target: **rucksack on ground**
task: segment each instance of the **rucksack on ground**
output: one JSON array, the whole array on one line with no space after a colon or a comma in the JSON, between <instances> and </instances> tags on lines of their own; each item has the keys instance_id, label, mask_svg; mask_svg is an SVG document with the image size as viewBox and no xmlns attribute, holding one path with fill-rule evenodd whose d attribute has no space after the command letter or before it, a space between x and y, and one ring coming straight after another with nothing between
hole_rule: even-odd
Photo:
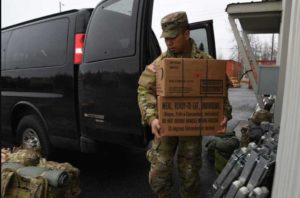
<instances>
[{"instance_id":1,"label":"rucksack on ground","mask_svg":"<svg viewBox=\"0 0 300 198\"><path fill-rule=\"evenodd\" d=\"M79 198L80 194L79 169L68 163L60 163L52 161L48 161L40 156L39 150L18 148L7 154L6 162L1 163L1 197L6 198L56 198Z\"/></svg>"}]
</instances>

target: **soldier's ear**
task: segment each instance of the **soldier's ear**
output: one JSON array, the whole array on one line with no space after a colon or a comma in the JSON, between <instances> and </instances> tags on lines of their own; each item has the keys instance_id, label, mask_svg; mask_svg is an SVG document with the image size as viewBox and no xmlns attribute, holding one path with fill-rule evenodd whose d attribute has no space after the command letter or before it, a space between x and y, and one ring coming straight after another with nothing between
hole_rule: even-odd
<instances>
[{"instance_id":1,"label":"soldier's ear","mask_svg":"<svg viewBox=\"0 0 300 198\"><path fill-rule=\"evenodd\" d=\"M185 30L184 32L184 36L185 40L189 40L190 36L190 31L189 30Z\"/></svg>"}]
</instances>

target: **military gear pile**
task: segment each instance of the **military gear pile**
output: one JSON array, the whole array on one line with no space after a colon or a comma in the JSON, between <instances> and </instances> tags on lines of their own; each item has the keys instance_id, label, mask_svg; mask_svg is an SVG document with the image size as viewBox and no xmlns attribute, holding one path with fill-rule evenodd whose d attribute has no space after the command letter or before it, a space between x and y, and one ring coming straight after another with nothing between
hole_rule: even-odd
<instances>
[{"instance_id":1,"label":"military gear pile","mask_svg":"<svg viewBox=\"0 0 300 198\"><path fill-rule=\"evenodd\" d=\"M262 122L264 121L267 122L272 122L272 113L269 112L269 111L262 109L260 110L255 112L251 118L251 119L253 122L254 123L257 125L258 125Z\"/></svg>"},{"instance_id":2,"label":"military gear pile","mask_svg":"<svg viewBox=\"0 0 300 198\"><path fill-rule=\"evenodd\" d=\"M266 124L262 126L262 127L265 132L261 137L257 144L253 142L249 142L248 147L243 147L234 151L225 167L214 183L213 187L215 191L213 198L219 198L223 197L227 198L244 197L255 197L259 198L268 197L272 189L273 178L274 174L275 164L279 133L279 129L274 129L272 124Z\"/></svg>"},{"instance_id":3,"label":"military gear pile","mask_svg":"<svg viewBox=\"0 0 300 198\"><path fill-rule=\"evenodd\" d=\"M47 160L41 157L40 153L36 150L32 149L26 149L18 148L9 153L8 151L6 161L2 161L1 168L1 197L6 198L10 197L27 198L62 198L60 197L69 198L73 198L80 197L79 174L79 170L68 163L60 163Z\"/></svg>"},{"instance_id":4,"label":"military gear pile","mask_svg":"<svg viewBox=\"0 0 300 198\"><path fill-rule=\"evenodd\" d=\"M245 146L248 145L249 142L254 142L257 144L260 140L263 135L268 131L268 126L270 122L271 122L273 117L271 113L265 110L260 110L256 112L255 112L248 122L248 125L242 128L241 133L241 146Z\"/></svg>"},{"instance_id":5,"label":"military gear pile","mask_svg":"<svg viewBox=\"0 0 300 198\"><path fill-rule=\"evenodd\" d=\"M213 162L214 162L215 169L218 174L222 171L231 155L232 155L233 151L239 148L240 144L238 139L235 135L235 132L229 132L231 133L226 133L222 136L220 137L216 137L213 139L207 142L205 146L207 148L207 152L209 159Z\"/></svg>"}]
</instances>

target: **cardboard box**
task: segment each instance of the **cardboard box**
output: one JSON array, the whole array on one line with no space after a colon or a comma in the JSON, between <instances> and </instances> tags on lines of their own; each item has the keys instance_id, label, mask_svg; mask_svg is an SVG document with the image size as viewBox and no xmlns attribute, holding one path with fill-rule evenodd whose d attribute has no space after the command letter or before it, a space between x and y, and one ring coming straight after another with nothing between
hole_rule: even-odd
<instances>
[{"instance_id":1,"label":"cardboard box","mask_svg":"<svg viewBox=\"0 0 300 198\"><path fill-rule=\"evenodd\" d=\"M224 97L164 97L158 96L158 115L161 126L161 136L187 136L214 135L226 132L225 131L225 128L221 128L220 124L224 117L223 111Z\"/></svg>"},{"instance_id":2,"label":"cardboard box","mask_svg":"<svg viewBox=\"0 0 300 198\"><path fill-rule=\"evenodd\" d=\"M226 61L207 59L178 58L167 58L162 61L162 64L157 67L156 78L157 95L162 96L227 96L226 79Z\"/></svg>"}]
</instances>

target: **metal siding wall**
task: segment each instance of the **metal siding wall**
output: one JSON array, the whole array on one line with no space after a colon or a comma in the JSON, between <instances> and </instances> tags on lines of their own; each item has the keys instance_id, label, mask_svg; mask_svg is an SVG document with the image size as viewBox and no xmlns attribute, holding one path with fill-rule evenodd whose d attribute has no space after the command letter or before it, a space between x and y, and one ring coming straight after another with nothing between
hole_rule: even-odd
<instances>
[{"instance_id":1,"label":"metal siding wall","mask_svg":"<svg viewBox=\"0 0 300 198\"><path fill-rule=\"evenodd\" d=\"M287 53L288 47L289 29L290 25L291 9L291 1L287 0L282 3L282 16L280 28L279 43L279 52L278 52L276 64L281 66L280 67L279 82L277 86L277 92L275 106L274 121L276 128L280 125L282 110L283 99L284 85L286 73Z\"/></svg>"},{"instance_id":2,"label":"metal siding wall","mask_svg":"<svg viewBox=\"0 0 300 198\"><path fill-rule=\"evenodd\" d=\"M282 113L280 127L280 135L278 149L275 179L274 180L274 186L272 196L274 198L300 198L300 190L299 186L300 182L300 11L300 4L299 0L284 0L283 3L286 6L283 8L289 7L288 4L291 4L291 13L289 32L288 51L283 53L287 53L286 71L283 100ZM285 9L285 13L290 11ZM278 83L284 83L283 81Z\"/></svg>"}]
</instances>

